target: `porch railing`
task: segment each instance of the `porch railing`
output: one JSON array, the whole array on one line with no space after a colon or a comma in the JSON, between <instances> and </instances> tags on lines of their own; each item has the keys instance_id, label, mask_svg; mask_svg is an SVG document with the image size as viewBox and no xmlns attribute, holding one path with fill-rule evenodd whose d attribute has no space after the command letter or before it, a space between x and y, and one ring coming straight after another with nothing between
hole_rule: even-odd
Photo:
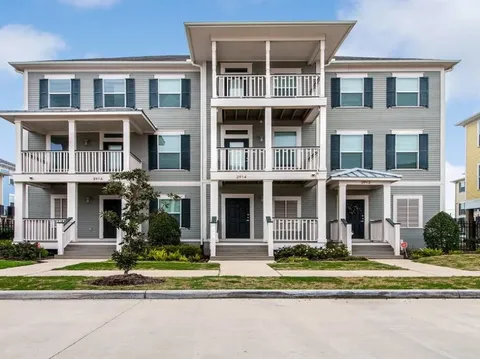
<instances>
[{"instance_id":1,"label":"porch railing","mask_svg":"<svg viewBox=\"0 0 480 359\"><path fill-rule=\"evenodd\" d=\"M22 151L21 156L21 168L23 173L64 173L68 172L69 166L69 158L68 151Z\"/></svg>"},{"instance_id":2,"label":"porch railing","mask_svg":"<svg viewBox=\"0 0 480 359\"><path fill-rule=\"evenodd\" d=\"M218 171L263 171L265 168L265 148L254 148L251 147L247 148L218 148Z\"/></svg>"},{"instance_id":3,"label":"porch railing","mask_svg":"<svg viewBox=\"0 0 480 359\"><path fill-rule=\"evenodd\" d=\"M320 97L320 84L321 78L320 74L283 74L281 75L272 75L271 78L272 84L271 88L272 93L272 97Z\"/></svg>"},{"instance_id":4,"label":"porch railing","mask_svg":"<svg viewBox=\"0 0 480 359\"><path fill-rule=\"evenodd\" d=\"M376 241L383 241L384 239L383 230L384 224L383 220L379 219L380 220L371 220L370 223L370 239Z\"/></svg>"},{"instance_id":5,"label":"porch railing","mask_svg":"<svg viewBox=\"0 0 480 359\"><path fill-rule=\"evenodd\" d=\"M75 169L77 173L111 173L118 172L123 170L123 151L75 151Z\"/></svg>"},{"instance_id":6,"label":"porch railing","mask_svg":"<svg viewBox=\"0 0 480 359\"><path fill-rule=\"evenodd\" d=\"M29 218L23 219L24 231L24 240L31 241L57 241L57 223L60 219L36 219Z\"/></svg>"},{"instance_id":7,"label":"porch railing","mask_svg":"<svg viewBox=\"0 0 480 359\"><path fill-rule=\"evenodd\" d=\"M388 224L387 227L386 239L389 244L391 245L394 250L394 255L400 255L400 223L396 223L392 221L389 217L386 220Z\"/></svg>"},{"instance_id":8,"label":"porch railing","mask_svg":"<svg viewBox=\"0 0 480 359\"><path fill-rule=\"evenodd\" d=\"M350 254L352 253L352 225L345 220L346 219L341 219L340 230L341 235L340 238L342 242L347 248Z\"/></svg>"},{"instance_id":9,"label":"porch railing","mask_svg":"<svg viewBox=\"0 0 480 359\"><path fill-rule=\"evenodd\" d=\"M336 219L330 221L330 236L331 240L337 242L339 238L339 221Z\"/></svg>"},{"instance_id":10,"label":"porch railing","mask_svg":"<svg viewBox=\"0 0 480 359\"><path fill-rule=\"evenodd\" d=\"M258 97L265 97L266 93L265 88L265 75L219 75L217 78L218 97L235 98L247 97L251 98Z\"/></svg>"},{"instance_id":11,"label":"porch railing","mask_svg":"<svg viewBox=\"0 0 480 359\"><path fill-rule=\"evenodd\" d=\"M314 218L273 218L273 237L274 241L300 241L315 242L317 241L318 225L318 219Z\"/></svg>"},{"instance_id":12,"label":"porch railing","mask_svg":"<svg viewBox=\"0 0 480 359\"><path fill-rule=\"evenodd\" d=\"M272 147L273 157L273 170L282 171L288 171L292 170L303 171L301 170L310 171L315 171L319 169L320 147Z\"/></svg>"},{"instance_id":13,"label":"porch railing","mask_svg":"<svg viewBox=\"0 0 480 359\"><path fill-rule=\"evenodd\" d=\"M71 241L75 240L76 224L75 220L71 216L62 222L57 222L57 253L61 256L64 252L64 248L68 246Z\"/></svg>"}]
</instances>

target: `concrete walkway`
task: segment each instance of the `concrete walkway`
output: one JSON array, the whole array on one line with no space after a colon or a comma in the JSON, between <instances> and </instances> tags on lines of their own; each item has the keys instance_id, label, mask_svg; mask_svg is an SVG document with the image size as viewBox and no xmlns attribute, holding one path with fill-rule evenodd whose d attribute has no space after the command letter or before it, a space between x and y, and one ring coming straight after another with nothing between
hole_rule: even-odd
<instances>
[{"instance_id":1,"label":"concrete walkway","mask_svg":"<svg viewBox=\"0 0 480 359\"><path fill-rule=\"evenodd\" d=\"M268 263L273 263L273 261L219 261L220 267L220 276L238 276L261 277L276 277L281 275L280 273L268 266Z\"/></svg>"}]
</instances>

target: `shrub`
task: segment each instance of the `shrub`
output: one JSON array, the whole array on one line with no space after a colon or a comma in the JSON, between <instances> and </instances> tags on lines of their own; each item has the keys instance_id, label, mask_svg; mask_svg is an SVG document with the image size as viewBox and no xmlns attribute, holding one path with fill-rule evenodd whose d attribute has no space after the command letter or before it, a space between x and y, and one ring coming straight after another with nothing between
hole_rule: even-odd
<instances>
[{"instance_id":1,"label":"shrub","mask_svg":"<svg viewBox=\"0 0 480 359\"><path fill-rule=\"evenodd\" d=\"M118 268L124 271L124 275L127 275L130 270L136 266L138 256L135 252L131 250L130 246L123 246L122 251L115 251L112 255L112 259L115 263Z\"/></svg>"},{"instance_id":2,"label":"shrub","mask_svg":"<svg viewBox=\"0 0 480 359\"><path fill-rule=\"evenodd\" d=\"M180 243L181 232L178 221L172 216L164 211L159 211L151 216L149 222L148 239L150 246L175 245L179 245Z\"/></svg>"},{"instance_id":3,"label":"shrub","mask_svg":"<svg viewBox=\"0 0 480 359\"><path fill-rule=\"evenodd\" d=\"M424 240L428 248L437 249L441 249L444 253L448 253L449 251L458 249L459 245L459 229L457 224L451 216L444 212L439 212L428 221L424 229Z\"/></svg>"},{"instance_id":4,"label":"shrub","mask_svg":"<svg viewBox=\"0 0 480 359\"><path fill-rule=\"evenodd\" d=\"M0 239L5 240L12 240L14 237L14 233L13 229L7 228L2 228L4 229L0 229Z\"/></svg>"},{"instance_id":5,"label":"shrub","mask_svg":"<svg viewBox=\"0 0 480 359\"><path fill-rule=\"evenodd\" d=\"M286 247L283 247L274 251L275 260L278 260L291 257L302 257L311 260L343 259L350 256L347 248L343 244L337 245L329 245L325 248L321 248L311 247L307 245L303 244L298 244L298 245Z\"/></svg>"},{"instance_id":6,"label":"shrub","mask_svg":"<svg viewBox=\"0 0 480 359\"><path fill-rule=\"evenodd\" d=\"M453 255L464 254L464 252L460 250L452 250L448 252L449 255Z\"/></svg>"},{"instance_id":7,"label":"shrub","mask_svg":"<svg viewBox=\"0 0 480 359\"><path fill-rule=\"evenodd\" d=\"M202 253L201 248L186 244L176 246L172 245L168 245L164 246L151 248L143 255L141 259L145 260L164 261L183 261L198 262L202 261Z\"/></svg>"},{"instance_id":8,"label":"shrub","mask_svg":"<svg viewBox=\"0 0 480 359\"><path fill-rule=\"evenodd\" d=\"M305 257L301 257L291 256L293 257L288 257L280 259L279 262L288 263L296 263L300 262L309 261L309 258Z\"/></svg>"},{"instance_id":9,"label":"shrub","mask_svg":"<svg viewBox=\"0 0 480 359\"><path fill-rule=\"evenodd\" d=\"M4 259L27 260L39 260L48 256L48 251L38 245L38 243L33 243L25 242L17 243L2 241L0 245L0 258Z\"/></svg>"},{"instance_id":10,"label":"shrub","mask_svg":"<svg viewBox=\"0 0 480 359\"><path fill-rule=\"evenodd\" d=\"M425 257L438 256L443 254L443 251L440 249L424 248L420 248L422 249L413 249L409 251L409 257L412 259L417 259Z\"/></svg>"}]
</instances>

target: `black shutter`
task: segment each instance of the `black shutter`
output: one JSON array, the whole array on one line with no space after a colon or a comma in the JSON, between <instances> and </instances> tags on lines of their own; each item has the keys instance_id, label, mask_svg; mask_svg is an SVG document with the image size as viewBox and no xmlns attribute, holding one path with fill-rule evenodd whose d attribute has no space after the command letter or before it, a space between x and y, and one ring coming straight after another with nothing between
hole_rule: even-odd
<instances>
[{"instance_id":1,"label":"black shutter","mask_svg":"<svg viewBox=\"0 0 480 359\"><path fill-rule=\"evenodd\" d=\"M149 107L151 108L155 108L159 107L158 98L158 79L150 79L149 82Z\"/></svg>"},{"instance_id":2,"label":"black shutter","mask_svg":"<svg viewBox=\"0 0 480 359\"><path fill-rule=\"evenodd\" d=\"M129 78L127 79L126 80L126 107L131 108L135 108L135 79L131 79Z\"/></svg>"},{"instance_id":3,"label":"black shutter","mask_svg":"<svg viewBox=\"0 0 480 359\"><path fill-rule=\"evenodd\" d=\"M71 107L79 109L80 107L80 79L72 79L71 82Z\"/></svg>"},{"instance_id":4,"label":"black shutter","mask_svg":"<svg viewBox=\"0 0 480 359\"><path fill-rule=\"evenodd\" d=\"M393 134L387 134L386 137L386 170L396 169L395 168L395 144L396 136Z\"/></svg>"},{"instance_id":5,"label":"black shutter","mask_svg":"<svg viewBox=\"0 0 480 359\"><path fill-rule=\"evenodd\" d=\"M340 169L340 135L331 135L331 151L330 166L332 171L335 170Z\"/></svg>"},{"instance_id":6,"label":"black shutter","mask_svg":"<svg viewBox=\"0 0 480 359\"><path fill-rule=\"evenodd\" d=\"M103 80L101 79L94 79L94 108L102 108L104 107L103 100Z\"/></svg>"},{"instance_id":7,"label":"black shutter","mask_svg":"<svg viewBox=\"0 0 480 359\"><path fill-rule=\"evenodd\" d=\"M428 108L429 104L429 78L427 77L421 77L420 80L420 101L419 105Z\"/></svg>"},{"instance_id":8,"label":"black shutter","mask_svg":"<svg viewBox=\"0 0 480 359\"><path fill-rule=\"evenodd\" d=\"M181 227L184 228L190 229L191 223L191 200L189 199L182 199L181 202Z\"/></svg>"},{"instance_id":9,"label":"black shutter","mask_svg":"<svg viewBox=\"0 0 480 359\"><path fill-rule=\"evenodd\" d=\"M190 135L182 135L181 138L181 169L188 170L190 170Z\"/></svg>"},{"instance_id":10,"label":"black shutter","mask_svg":"<svg viewBox=\"0 0 480 359\"><path fill-rule=\"evenodd\" d=\"M148 138L148 166L149 170L157 169L158 167L158 136L156 135L149 135Z\"/></svg>"},{"instance_id":11,"label":"black shutter","mask_svg":"<svg viewBox=\"0 0 480 359\"><path fill-rule=\"evenodd\" d=\"M340 107L340 78L331 78L331 107L333 108Z\"/></svg>"},{"instance_id":12,"label":"black shutter","mask_svg":"<svg viewBox=\"0 0 480 359\"><path fill-rule=\"evenodd\" d=\"M40 79L39 88L40 86L39 109L48 108L48 79Z\"/></svg>"},{"instance_id":13,"label":"black shutter","mask_svg":"<svg viewBox=\"0 0 480 359\"><path fill-rule=\"evenodd\" d=\"M372 170L373 168L373 135L371 134L368 134L364 135L364 151L363 156L364 154L363 168Z\"/></svg>"},{"instance_id":14,"label":"black shutter","mask_svg":"<svg viewBox=\"0 0 480 359\"><path fill-rule=\"evenodd\" d=\"M182 79L181 82L182 94L181 103L183 108L190 109L191 107L191 83L190 79Z\"/></svg>"},{"instance_id":15,"label":"black shutter","mask_svg":"<svg viewBox=\"0 0 480 359\"><path fill-rule=\"evenodd\" d=\"M364 78L364 107L368 107L373 108L373 78L366 77L368 78Z\"/></svg>"},{"instance_id":16,"label":"black shutter","mask_svg":"<svg viewBox=\"0 0 480 359\"><path fill-rule=\"evenodd\" d=\"M428 134L420 134L419 137L419 168L421 169L428 170Z\"/></svg>"},{"instance_id":17,"label":"black shutter","mask_svg":"<svg viewBox=\"0 0 480 359\"><path fill-rule=\"evenodd\" d=\"M387 108L396 106L396 78L394 77L387 77L387 83L386 90L387 88L386 100L386 104Z\"/></svg>"},{"instance_id":18,"label":"black shutter","mask_svg":"<svg viewBox=\"0 0 480 359\"><path fill-rule=\"evenodd\" d=\"M158 199L151 199L149 205L149 213L154 213L158 211Z\"/></svg>"}]
</instances>

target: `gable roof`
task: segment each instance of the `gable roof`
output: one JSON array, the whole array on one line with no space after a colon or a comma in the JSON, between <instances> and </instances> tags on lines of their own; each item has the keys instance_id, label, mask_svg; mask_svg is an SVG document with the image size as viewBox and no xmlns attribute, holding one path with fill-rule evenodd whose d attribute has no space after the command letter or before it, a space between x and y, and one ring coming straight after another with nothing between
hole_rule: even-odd
<instances>
[{"instance_id":1,"label":"gable roof","mask_svg":"<svg viewBox=\"0 0 480 359\"><path fill-rule=\"evenodd\" d=\"M384 172L375 170L371 170L360 168L351 168L353 169L341 170L332 172L329 179L333 180L346 179L387 179L398 180L402 178L402 175L395 174L388 172Z\"/></svg>"},{"instance_id":2,"label":"gable roof","mask_svg":"<svg viewBox=\"0 0 480 359\"><path fill-rule=\"evenodd\" d=\"M472 122L474 122L480 119L480 112L477 113L462 121L456 124L456 126L460 126L464 127Z\"/></svg>"}]
</instances>

